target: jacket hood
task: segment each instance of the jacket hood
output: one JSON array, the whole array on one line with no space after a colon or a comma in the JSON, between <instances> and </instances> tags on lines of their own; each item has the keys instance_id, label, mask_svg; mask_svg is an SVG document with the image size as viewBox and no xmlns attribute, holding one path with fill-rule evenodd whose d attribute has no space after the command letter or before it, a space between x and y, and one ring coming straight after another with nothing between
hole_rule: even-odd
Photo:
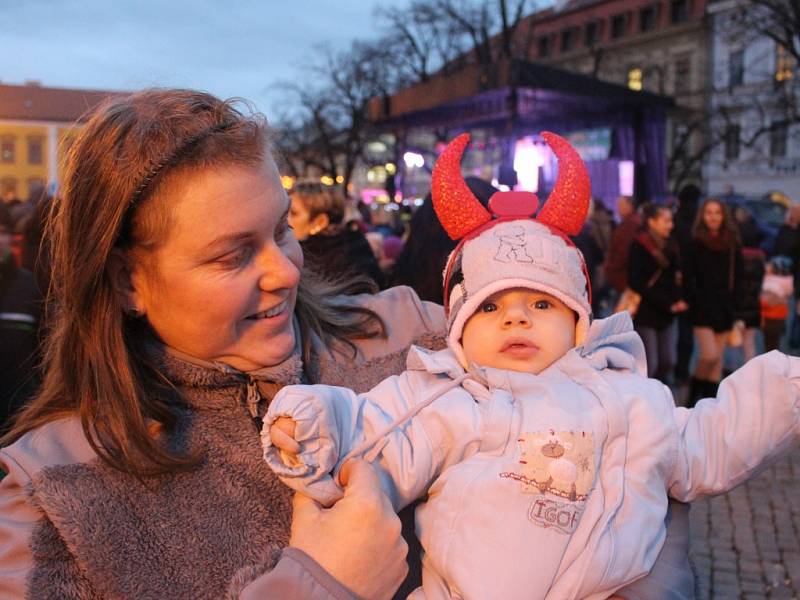
<instances>
[{"instance_id":1,"label":"jacket hood","mask_svg":"<svg viewBox=\"0 0 800 600\"><path fill-rule=\"evenodd\" d=\"M568 352L565 356L577 355L584 359L596 370L610 369L630 371L645 376L647 372L644 344L633 328L632 320L627 312L621 312L604 319L596 319L591 323L584 343ZM447 349L434 352L412 345L407 358L407 369L412 370L424 370L434 374L446 374L454 379L466 372L452 351ZM560 364L565 358L561 358L553 366Z\"/></svg>"}]
</instances>

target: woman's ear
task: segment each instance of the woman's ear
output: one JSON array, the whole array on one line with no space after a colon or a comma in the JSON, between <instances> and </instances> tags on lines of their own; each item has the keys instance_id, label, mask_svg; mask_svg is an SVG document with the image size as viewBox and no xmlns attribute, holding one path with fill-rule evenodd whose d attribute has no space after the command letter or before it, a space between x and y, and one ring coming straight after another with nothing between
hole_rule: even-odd
<instances>
[{"instance_id":1,"label":"woman's ear","mask_svg":"<svg viewBox=\"0 0 800 600\"><path fill-rule=\"evenodd\" d=\"M135 281L140 278L134 278L129 255L123 251L118 249L114 249L110 257L109 264L109 271L112 287L119 303L127 314L136 317L142 317L145 313L145 309L141 294L137 288Z\"/></svg>"},{"instance_id":2,"label":"woman's ear","mask_svg":"<svg viewBox=\"0 0 800 600\"><path fill-rule=\"evenodd\" d=\"M320 213L311 220L310 225L310 232L315 235L320 232L325 230L329 226L330 222L329 216L325 213Z\"/></svg>"}]
</instances>

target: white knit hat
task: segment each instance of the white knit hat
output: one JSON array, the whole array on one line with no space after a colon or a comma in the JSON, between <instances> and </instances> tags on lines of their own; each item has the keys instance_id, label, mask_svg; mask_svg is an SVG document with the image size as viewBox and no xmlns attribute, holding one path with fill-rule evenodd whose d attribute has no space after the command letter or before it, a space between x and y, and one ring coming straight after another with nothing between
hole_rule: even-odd
<instances>
[{"instance_id":1,"label":"white knit hat","mask_svg":"<svg viewBox=\"0 0 800 600\"><path fill-rule=\"evenodd\" d=\"M448 343L463 365L467 364L460 341L465 323L489 296L501 290L520 287L547 293L559 299L578 315L575 336L577 345L582 344L588 330L591 315L586 278L583 271L583 259L578 249L550 231L546 225L528 219L501 222L469 240L448 261L453 267L449 276L448 323Z\"/></svg>"},{"instance_id":2,"label":"white knit hat","mask_svg":"<svg viewBox=\"0 0 800 600\"><path fill-rule=\"evenodd\" d=\"M577 235L585 221L589 202L589 181L585 166L573 148L559 136L545 132L543 136L559 158L559 177L548 201L534 220L533 215L538 207L538 200L534 194L523 192L498 192L490 199L488 211L474 198L461 177L459 163L470 136L463 134L450 143L433 168L432 196L436 213L450 237L463 240L450 255L444 275L445 305L447 309L449 330L448 343L462 364L466 366L461 340L464 324L488 297L501 290L522 287L548 293L560 300L578 315L575 334L576 345L583 344L591 321L590 286L583 256L566 235Z\"/></svg>"}]
</instances>

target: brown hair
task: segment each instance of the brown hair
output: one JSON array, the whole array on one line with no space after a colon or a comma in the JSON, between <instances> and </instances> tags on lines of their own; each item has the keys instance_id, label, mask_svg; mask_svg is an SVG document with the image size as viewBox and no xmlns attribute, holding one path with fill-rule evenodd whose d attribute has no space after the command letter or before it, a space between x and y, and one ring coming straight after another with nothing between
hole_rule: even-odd
<instances>
[{"instance_id":1,"label":"brown hair","mask_svg":"<svg viewBox=\"0 0 800 600\"><path fill-rule=\"evenodd\" d=\"M721 249L734 247L740 244L739 231L737 226L728 208L721 200L711 197L704 200L698 209L695 218L692 229L692 237L702 242L707 246ZM720 236L715 240L712 239L711 233L706 225L703 217L706 206L714 202L719 205L723 216L723 220L720 229Z\"/></svg>"},{"instance_id":2,"label":"brown hair","mask_svg":"<svg viewBox=\"0 0 800 600\"><path fill-rule=\"evenodd\" d=\"M44 381L38 396L20 411L11 430L0 441L8 445L26 432L60 417L79 414L86 438L102 460L116 468L142 476L187 468L197 461L161 444L154 431L169 431L176 422L176 389L147 358L143 343L151 336L144 321L127 316L112 279L112 254L123 250L135 260L143 259L140 249L154 246L164 239L171 223L166 182L200 169L231 164L259 166L269 151L267 121L240 101L222 101L208 94L187 90L147 90L113 98L96 108L68 152L63 189L49 213L47 231L52 247L53 277L48 299L50 330L45 344ZM346 286L327 284L318 292L319 283L305 275L301 281L296 310L302 332L305 357L309 356L312 330L325 342L386 335L384 324L372 310L339 306L330 297Z\"/></svg>"},{"instance_id":3,"label":"brown hair","mask_svg":"<svg viewBox=\"0 0 800 600\"><path fill-rule=\"evenodd\" d=\"M335 227L340 224L344 216L346 200L343 194L335 187L313 182L298 182L291 191L291 198L298 197L309 212L309 219L313 219L320 214L327 214L331 226Z\"/></svg>"}]
</instances>

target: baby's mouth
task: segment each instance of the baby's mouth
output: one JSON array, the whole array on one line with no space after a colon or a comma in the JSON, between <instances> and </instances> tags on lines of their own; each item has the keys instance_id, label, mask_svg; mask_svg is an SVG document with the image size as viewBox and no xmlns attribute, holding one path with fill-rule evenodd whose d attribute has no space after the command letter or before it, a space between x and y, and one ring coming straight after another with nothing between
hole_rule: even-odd
<instances>
[{"instance_id":1,"label":"baby's mouth","mask_svg":"<svg viewBox=\"0 0 800 600\"><path fill-rule=\"evenodd\" d=\"M512 338L505 341L502 346L500 352L504 354L518 358L524 358L532 356L538 352L539 348L535 343L523 338Z\"/></svg>"}]
</instances>

